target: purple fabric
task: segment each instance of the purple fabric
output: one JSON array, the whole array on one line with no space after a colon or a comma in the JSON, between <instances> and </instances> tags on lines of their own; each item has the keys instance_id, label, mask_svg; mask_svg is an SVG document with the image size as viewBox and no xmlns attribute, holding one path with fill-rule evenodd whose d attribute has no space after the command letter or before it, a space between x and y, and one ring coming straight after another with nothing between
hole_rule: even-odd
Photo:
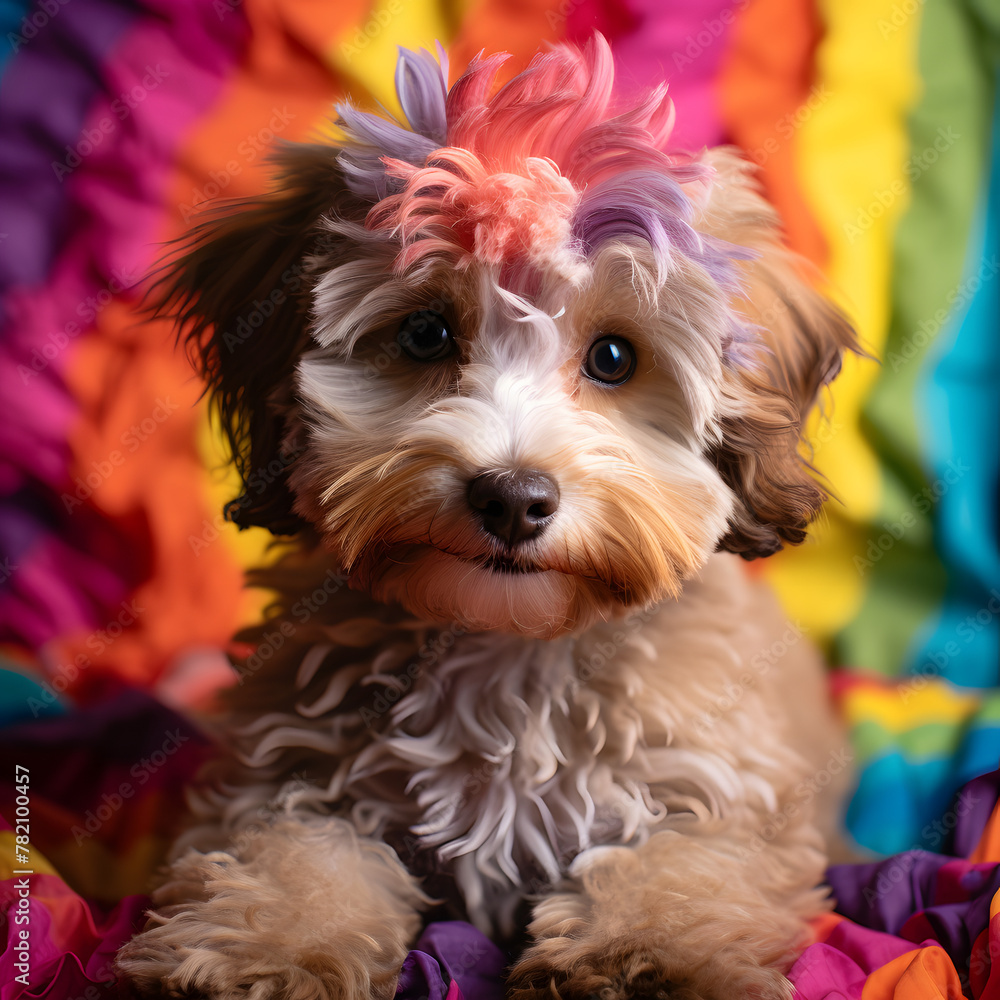
<instances>
[{"instance_id":1,"label":"purple fabric","mask_svg":"<svg viewBox=\"0 0 1000 1000\"><path fill-rule=\"evenodd\" d=\"M837 912L876 930L897 934L915 908L921 909L932 902L937 872L950 859L922 851L909 851L878 862L856 865L835 865L828 870L827 877L837 901Z\"/></svg>"},{"instance_id":2,"label":"purple fabric","mask_svg":"<svg viewBox=\"0 0 1000 1000\"><path fill-rule=\"evenodd\" d=\"M898 933L903 939L915 942L931 939L937 941L947 952L957 968L964 968L977 937L988 927L992 900L1000 887L1000 865L993 863L975 865L956 858L940 868L937 874L934 903L920 911L915 904L913 914L904 924Z\"/></svg>"},{"instance_id":3,"label":"purple fabric","mask_svg":"<svg viewBox=\"0 0 1000 1000\"><path fill-rule=\"evenodd\" d=\"M58 179L51 164L68 156L65 147L78 141L88 112L97 94L103 89L99 67L140 12L129 0L74 0L58 9L31 40L26 40L8 64L0 91L0 214L7 237L0 242L0 296L13 284L33 286L43 282L72 217L67 211L67 185Z\"/></svg>"},{"instance_id":4,"label":"purple fabric","mask_svg":"<svg viewBox=\"0 0 1000 1000\"><path fill-rule=\"evenodd\" d=\"M446 1000L451 983L457 983L464 1000L504 1000L505 988L502 976L507 960L502 951L479 931L466 922L450 921L429 924L404 962L396 994L397 1000Z\"/></svg>"},{"instance_id":5,"label":"purple fabric","mask_svg":"<svg viewBox=\"0 0 1000 1000\"><path fill-rule=\"evenodd\" d=\"M971 854L981 837L1000 795L1000 770L978 776L968 782L953 802L948 814L958 818L944 845L944 853L963 858Z\"/></svg>"},{"instance_id":6,"label":"purple fabric","mask_svg":"<svg viewBox=\"0 0 1000 1000\"><path fill-rule=\"evenodd\" d=\"M422 951L412 950L404 961L398 982L396 996L408 1000L445 1000L448 990L448 984L437 960Z\"/></svg>"},{"instance_id":7,"label":"purple fabric","mask_svg":"<svg viewBox=\"0 0 1000 1000\"><path fill-rule=\"evenodd\" d=\"M988 901L1000 886L1000 867L994 863L976 863L921 851L909 851L875 863L831 866L826 875L838 901L837 911L872 928L898 934L913 913L953 903L971 903L985 895Z\"/></svg>"},{"instance_id":8,"label":"purple fabric","mask_svg":"<svg viewBox=\"0 0 1000 1000\"><path fill-rule=\"evenodd\" d=\"M85 709L14 724L0 730L0 786L9 781L16 763L29 768L33 777L33 794L56 805L62 820L83 817L101 801L105 792L113 796L123 783L129 785L137 800L153 792L169 795L172 802L183 802L184 789L208 755L208 740L191 723L144 692L109 681L96 690L100 700ZM154 833L141 827L149 818L131 809L122 809L108 829L117 824L123 829L139 829L143 834ZM71 830L39 817L36 826L41 833L71 841ZM44 851L48 844L41 841L35 845Z\"/></svg>"},{"instance_id":9,"label":"purple fabric","mask_svg":"<svg viewBox=\"0 0 1000 1000\"><path fill-rule=\"evenodd\" d=\"M991 901L1000 888L1000 865L993 863L976 863L921 851L909 851L872 864L832 866L828 872L828 881L837 900L837 911L865 927L895 935L905 941L917 943L930 939L940 943L958 968L964 967L976 938L988 926Z\"/></svg>"}]
</instances>

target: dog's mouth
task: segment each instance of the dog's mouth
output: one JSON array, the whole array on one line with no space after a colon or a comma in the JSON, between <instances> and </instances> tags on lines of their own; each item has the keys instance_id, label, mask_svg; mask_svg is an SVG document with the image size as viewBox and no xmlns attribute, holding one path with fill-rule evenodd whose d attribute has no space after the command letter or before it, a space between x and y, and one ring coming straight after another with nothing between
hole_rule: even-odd
<instances>
[{"instance_id":1,"label":"dog's mouth","mask_svg":"<svg viewBox=\"0 0 1000 1000\"><path fill-rule=\"evenodd\" d=\"M507 553L492 553L472 555L453 552L445 549L438 550L465 563L505 578L521 577L551 573L555 573L602 584L613 596L627 604L627 592L620 581L605 578L595 573L590 574L582 573L578 569L560 565L540 564L525 556L517 556Z\"/></svg>"},{"instance_id":2,"label":"dog's mouth","mask_svg":"<svg viewBox=\"0 0 1000 1000\"><path fill-rule=\"evenodd\" d=\"M494 554L466 560L484 569L504 575L521 575L545 572L544 568L517 559L511 556Z\"/></svg>"},{"instance_id":3,"label":"dog's mouth","mask_svg":"<svg viewBox=\"0 0 1000 1000\"><path fill-rule=\"evenodd\" d=\"M541 565L529 558L503 552L474 553L458 552L439 545L433 545L435 549L444 554L460 560L465 563L490 572L506 576L528 575L549 572L553 567Z\"/></svg>"}]
</instances>

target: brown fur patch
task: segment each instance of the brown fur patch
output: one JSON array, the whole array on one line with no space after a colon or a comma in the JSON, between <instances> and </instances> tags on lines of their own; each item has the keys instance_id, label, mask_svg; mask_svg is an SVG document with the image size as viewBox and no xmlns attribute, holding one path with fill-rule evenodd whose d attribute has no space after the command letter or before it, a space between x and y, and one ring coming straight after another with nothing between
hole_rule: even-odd
<instances>
[{"instance_id":1,"label":"brown fur patch","mask_svg":"<svg viewBox=\"0 0 1000 1000\"><path fill-rule=\"evenodd\" d=\"M295 534L304 524L292 511L292 499L285 478L299 451L296 443L285 440L285 415L291 404L291 384L295 364L307 344L308 292L311 281L305 258L322 240L316 222L333 207L342 215L363 214L343 188L333 146L305 145L285 148L277 156L277 186L275 192L253 201L228 203L194 230L162 268L151 294L157 313L175 320L199 372L207 379L244 486L244 492L227 507L227 516L241 527L261 525L278 534Z\"/></svg>"},{"instance_id":2,"label":"brown fur patch","mask_svg":"<svg viewBox=\"0 0 1000 1000\"><path fill-rule=\"evenodd\" d=\"M801 264L780 244L777 215L758 192L750 174L751 166L733 151L723 149L711 151L708 158L719 174L700 228L757 252L757 257L746 266L746 296L737 305L759 327L768 352L760 354L760 369L731 370L726 387L732 404L729 414L722 416L723 442L712 450L712 459L740 501L719 547L749 559L772 554L788 543L796 544L804 540L806 528L827 498L827 492L813 479L813 470L802 454L802 429L822 387L839 373L843 351L861 352L851 325L839 311L804 279Z\"/></svg>"}]
</instances>

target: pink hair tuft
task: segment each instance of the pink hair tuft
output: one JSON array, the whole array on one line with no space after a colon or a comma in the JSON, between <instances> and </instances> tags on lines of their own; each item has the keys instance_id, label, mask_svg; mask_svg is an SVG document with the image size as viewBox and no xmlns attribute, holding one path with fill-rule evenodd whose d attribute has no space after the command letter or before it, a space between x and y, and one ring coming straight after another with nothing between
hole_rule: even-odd
<instances>
[{"instance_id":1,"label":"pink hair tuft","mask_svg":"<svg viewBox=\"0 0 1000 1000\"><path fill-rule=\"evenodd\" d=\"M692 183L708 183L711 171L690 155L665 151L674 124L674 107L662 85L637 102L624 104L615 97L613 56L605 39L597 33L582 49L563 43L535 57L525 70L497 90L495 77L508 55L478 56L449 91L430 53L403 53L397 81L408 126L346 107L340 111L348 142L341 157L347 181L355 193L375 202L365 221L369 228L392 231L402 242L396 268L405 269L430 255L442 255L463 269L475 258L487 264L539 262L569 253L576 260L607 240L640 238L651 244L666 274L678 252L708 268L723 285L734 282L731 260L746 253L705 239L693 229Z\"/></svg>"}]
</instances>

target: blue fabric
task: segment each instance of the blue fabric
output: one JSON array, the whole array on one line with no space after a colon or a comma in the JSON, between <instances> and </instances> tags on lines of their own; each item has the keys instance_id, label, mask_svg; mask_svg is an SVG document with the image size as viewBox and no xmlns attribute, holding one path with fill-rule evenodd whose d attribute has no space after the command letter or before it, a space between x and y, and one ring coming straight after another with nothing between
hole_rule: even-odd
<instances>
[{"instance_id":1,"label":"blue fabric","mask_svg":"<svg viewBox=\"0 0 1000 1000\"><path fill-rule=\"evenodd\" d=\"M996 335L1000 304L1000 85L994 107L992 164L986 210L979 217L985 219L957 294L971 296L967 311L957 322L953 337L942 337L928 357L918 394L926 403L921 419L931 481L953 479L939 501L935 538L942 560L949 568L949 580L939 620L911 663L911 669L926 672L928 663L947 680L962 686L987 687L1000 683L1000 526L997 512L1000 483L1000 340ZM996 758L983 761L983 770L995 766Z\"/></svg>"},{"instance_id":2,"label":"blue fabric","mask_svg":"<svg viewBox=\"0 0 1000 1000\"><path fill-rule=\"evenodd\" d=\"M16 670L3 667L4 661L0 657L0 729L13 724L65 713L66 709L53 690L43 688L39 682Z\"/></svg>"}]
</instances>

